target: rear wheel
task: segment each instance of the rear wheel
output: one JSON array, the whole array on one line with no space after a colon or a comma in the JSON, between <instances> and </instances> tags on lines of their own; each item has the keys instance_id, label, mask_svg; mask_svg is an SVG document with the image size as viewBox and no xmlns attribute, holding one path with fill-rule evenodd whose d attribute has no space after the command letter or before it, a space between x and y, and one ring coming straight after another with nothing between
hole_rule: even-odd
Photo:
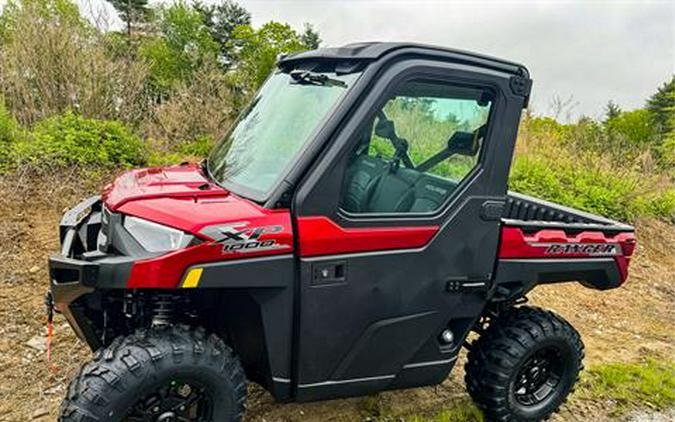
<instances>
[{"instance_id":1,"label":"rear wheel","mask_svg":"<svg viewBox=\"0 0 675 422\"><path fill-rule=\"evenodd\" d=\"M558 410L573 388L582 369L583 347L579 334L573 327L558 315L538 308L520 307L506 311L472 344L465 369L467 388L473 399L484 412L488 420L501 421L536 421L545 419Z\"/></svg>"},{"instance_id":2,"label":"rear wheel","mask_svg":"<svg viewBox=\"0 0 675 422\"><path fill-rule=\"evenodd\" d=\"M208 422L212 421L237 422L242 419L246 394L245 378L240 364L227 345L215 335L207 336L203 330L183 327L168 327L163 329L143 330L131 336L118 338L110 346L97 352L93 360L83 366L76 378L71 382L60 412L60 421L119 421L170 422L189 421Z\"/></svg>"}]
</instances>

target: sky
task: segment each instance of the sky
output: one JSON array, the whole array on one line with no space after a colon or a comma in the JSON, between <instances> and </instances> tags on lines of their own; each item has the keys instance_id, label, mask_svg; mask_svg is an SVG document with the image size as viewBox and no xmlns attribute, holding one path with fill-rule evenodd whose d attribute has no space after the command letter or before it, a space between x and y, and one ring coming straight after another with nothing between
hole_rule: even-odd
<instances>
[{"instance_id":1,"label":"sky","mask_svg":"<svg viewBox=\"0 0 675 422\"><path fill-rule=\"evenodd\" d=\"M555 97L568 104L559 118L583 116L601 117L607 101L612 100L627 110L643 106L646 100L658 87L675 73L675 1L489 1L358 1L279 1L245 0L240 2L252 13L254 26L273 20L286 22L299 29L304 22L311 22L319 31L325 45L332 46L361 41L416 41L483 53L525 64L530 71L533 81L532 107L535 113L549 115L557 113L552 104Z\"/></svg>"},{"instance_id":2,"label":"sky","mask_svg":"<svg viewBox=\"0 0 675 422\"><path fill-rule=\"evenodd\" d=\"M675 1L605 1L595 0L563 1L535 1L325 0L238 0L252 14L254 27L271 20L286 22L300 30L305 22L313 24L323 39L323 46L338 46L352 42L371 41L414 41L473 51L523 63L528 67L534 81L531 107L536 114L553 115L564 120L582 115L600 118L608 101L612 100L625 110L642 107L649 96L675 73ZM90 9L103 0L77 0L83 9ZM553 104L556 97L564 106L561 113ZM167 3L172 0L152 0ZM211 3L219 0L204 0Z\"/></svg>"}]
</instances>

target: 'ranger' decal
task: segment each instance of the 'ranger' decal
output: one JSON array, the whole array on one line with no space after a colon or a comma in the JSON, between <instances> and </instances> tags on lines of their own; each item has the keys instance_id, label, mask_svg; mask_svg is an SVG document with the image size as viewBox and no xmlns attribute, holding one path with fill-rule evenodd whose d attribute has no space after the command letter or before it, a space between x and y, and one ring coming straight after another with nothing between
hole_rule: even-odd
<instances>
[{"instance_id":1,"label":"'ranger' decal","mask_svg":"<svg viewBox=\"0 0 675 422\"><path fill-rule=\"evenodd\" d=\"M545 254L550 255L578 255L601 256L612 256L619 255L621 250L618 244L614 243L529 243L533 246L538 247L546 247Z\"/></svg>"}]
</instances>

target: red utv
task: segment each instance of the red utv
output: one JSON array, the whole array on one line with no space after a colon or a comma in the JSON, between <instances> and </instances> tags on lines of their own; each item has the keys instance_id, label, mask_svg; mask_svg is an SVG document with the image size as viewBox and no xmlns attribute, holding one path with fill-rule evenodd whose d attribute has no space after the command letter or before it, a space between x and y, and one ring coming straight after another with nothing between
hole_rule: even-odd
<instances>
[{"instance_id":1,"label":"red utv","mask_svg":"<svg viewBox=\"0 0 675 422\"><path fill-rule=\"evenodd\" d=\"M97 196L83 202L65 214L60 226L61 254L50 258L51 304L65 316L79 337L95 352L70 385L60 413L61 421L240 421L245 410L246 379L262 385L279 401L323 400L441 383L449 374L463 345L469 349L466 376L468 391L491 421L534 421L547 417L563 403L582 369L583 347L579 334L560 316L542 309L520 306L536 284L577 281L594 290L616 288L626 280L628 264L636 243L632 226L507 191L507 181L522 109L527 105L532 81L523 65L466 52L414 44L364 43L285 56L229 133L202 163L133 170L119 176ZM465 341L471 330L480 334L470 345Z\"/></svg>"}]
</instances>

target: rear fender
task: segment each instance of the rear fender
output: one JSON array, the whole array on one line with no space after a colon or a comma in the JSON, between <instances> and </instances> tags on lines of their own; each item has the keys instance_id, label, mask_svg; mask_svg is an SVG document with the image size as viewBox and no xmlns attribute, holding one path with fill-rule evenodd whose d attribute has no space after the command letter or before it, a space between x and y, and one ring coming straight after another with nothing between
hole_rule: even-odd
<instances>
[{"instance_id":1,"label":"rear fender","mask_svg":"<svg viewBox=\"0 0 675 422\"><path fill-rule=\"evenodd\" d=\"M628 267L637 242L634 233L630 227L624 231L604 232L600 230L583 230L575 229L573 233L563 228L550 228L526 231L519 227L503 227L493 289L494 300L512 300L523 296L536 285L563 282L576 281L589 288L604 290L618 287L626 281L628 274Z\"/></svg>"}]
</instances>

